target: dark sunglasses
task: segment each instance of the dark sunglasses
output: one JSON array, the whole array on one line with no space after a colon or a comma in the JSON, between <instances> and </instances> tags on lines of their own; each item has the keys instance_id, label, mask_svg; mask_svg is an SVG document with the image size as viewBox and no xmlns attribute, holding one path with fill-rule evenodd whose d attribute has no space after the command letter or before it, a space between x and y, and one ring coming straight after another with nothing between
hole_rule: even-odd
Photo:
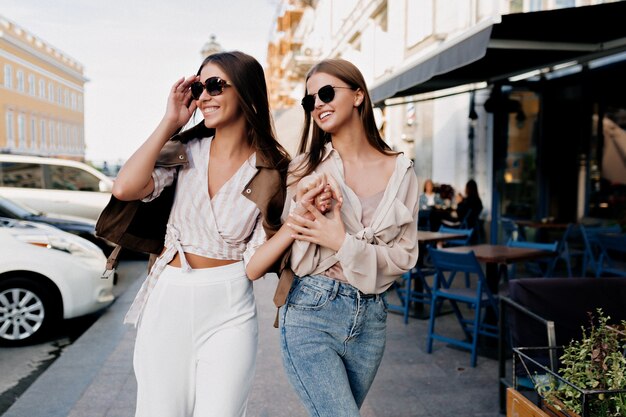
<instances>
[{"instance_id":1,"label":"dark sunglasses","mask_svg":"<svg viewBox=\"0 0 626 417\"><path fill-rule=\"evenodd\" d=\"M334 99L335 95L334 89L338 88L349 89L353 90L356 88L350 87L342 87L327 85L320 88L316 94L311 94L307 95L302 99L301 104L305 111L310 112L315 108L315 96L317 95L322 102L326 103L330 103Z\"/></svg>"},{"instance_id":2,"label":"dark sunglasses","mask_svg":"<svg viewBox=\"0 0 626 417\"><path fill-rule=\"evenodd\" d=\"M195 100L198 100L202 94L205 89L210 96L217 96L223 93L225 87L232 85L219 77L209 77L204 83L196 82L192 83L190 87L192 96Z\"/></svg>"}]
</instances>

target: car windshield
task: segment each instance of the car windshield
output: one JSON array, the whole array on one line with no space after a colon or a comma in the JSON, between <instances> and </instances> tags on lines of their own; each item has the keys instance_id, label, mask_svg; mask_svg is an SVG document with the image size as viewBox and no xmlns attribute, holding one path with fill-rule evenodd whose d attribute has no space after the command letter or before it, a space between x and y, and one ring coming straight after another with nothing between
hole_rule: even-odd
<instances>
[{"instance_id":1,"label":"car windshield","mask_svg":"<svg viewBox=\"0 0 626 417\"><path fill-rule=\"evenodd\" d=\"M10 212L10 217L28 218L29 217L39 215L40 213L30 208L11 200L5 198L0 196L0 213L6 217Z\"/></svg>"}]
</instances>

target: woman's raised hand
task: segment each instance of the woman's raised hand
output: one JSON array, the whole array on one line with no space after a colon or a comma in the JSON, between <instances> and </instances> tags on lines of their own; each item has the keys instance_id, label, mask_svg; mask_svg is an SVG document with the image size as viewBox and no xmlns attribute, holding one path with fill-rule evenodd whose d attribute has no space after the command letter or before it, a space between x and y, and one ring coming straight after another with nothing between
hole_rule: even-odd
<instances>
[{"instance_id":1,"label":"woman's raised hand","mask_svg":"<svg viewBox=\"0 0 626 417\"><path fill-rule=\"evenodd\" d=\"M166 112L164 117L168 122L173 123L178 127L184 126L190 119L197 107L196 102L192 97L190 87L192 83L197 81L199 77L194 75L187 78L183 77L176 82L171 88L167 103Z\"/></svg>"}]
</instances>

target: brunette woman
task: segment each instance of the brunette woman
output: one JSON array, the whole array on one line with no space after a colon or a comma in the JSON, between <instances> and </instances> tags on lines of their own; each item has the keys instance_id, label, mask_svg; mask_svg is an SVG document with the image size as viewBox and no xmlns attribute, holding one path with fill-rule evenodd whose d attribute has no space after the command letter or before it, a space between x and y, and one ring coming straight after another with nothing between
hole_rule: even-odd
<instances>
[{"instance_id":1,"label":"brunette woman","mask_svg":"<svg viewBox=\"0 0 626 417\"><path fill-rule=\"evenodd\" d=\"M263 69L254 58L238 51L214 54L206 58L195 75L180 79L171 88L164 117L150 136L124 165L115 182L113 193L118 199L151 201L159 197L166 187L176 185L176 191L168 222L164 249L152 267L125 320L138 325L134 364L138 384L136 417L237 417L245 415L247 400L254 374L257 343L257 316L251 281L264 275L277 260L291 241L290 236L262 244L279 229L285 196L288 155L276 140L273 132ZM177 133L190 119L196 109L202 113L204 120L193 128Z\"/></svg>"}]
</instances>

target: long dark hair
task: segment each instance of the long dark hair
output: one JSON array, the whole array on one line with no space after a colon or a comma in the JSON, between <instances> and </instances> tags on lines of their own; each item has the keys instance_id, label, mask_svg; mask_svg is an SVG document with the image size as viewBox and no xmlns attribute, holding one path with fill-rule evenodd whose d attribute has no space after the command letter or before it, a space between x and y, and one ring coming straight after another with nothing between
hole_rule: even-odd
<instances>
[{"instance_id":1,"label":"long dark hair","mask_svg":"<svg viewBox=\"0 0 626 417\"><path fill-rule=\"evenodd\" d=\"M203 67L209 63L215 64L226 73L237 94L239 106L243 111L246 122L248 143L254 149L272 166L284 174L290 161L289 154L276 139L269 107L269 103L264 71L259 62L251 56L239 51L229 51L212 54L205 58L198 70L197 75L201 73Z\"/></svg>"},{"instance_id":2,"label":"long dark hair","mask_svg":"<svg viewBox=\"0 0 626 417\"><path fill-rule=\"evenodd\" d=\"M326 59L313 66L306 75L305 85L311 76L317 73L324 73L338 78L354 89L362 89L364 98L358 108L359 115L369 144L382 153L388 155L395 154L383 140L376 126L372 103L363 75L355 65L348 61L341 59ZM305 111L304 124L300 142L299 153L304 153L308 151L308 157L304 160L303 165L297 168L297 177L303 177L314 171L321 161L325 144L331 140L331 136L318 127L312 120L311 113Z\"/></svg>"},{"instance_id":3,"label":"long dark hair","mask_svg":"<svg viewBox=\"0 0 626 417\"><path fill-rule=\"evenodd\" d=\"M479 198L479 195L476 181L472 179L470 179L466 184L465 191L467 199L468 198Z\"/></svg>"}]
</instances>

